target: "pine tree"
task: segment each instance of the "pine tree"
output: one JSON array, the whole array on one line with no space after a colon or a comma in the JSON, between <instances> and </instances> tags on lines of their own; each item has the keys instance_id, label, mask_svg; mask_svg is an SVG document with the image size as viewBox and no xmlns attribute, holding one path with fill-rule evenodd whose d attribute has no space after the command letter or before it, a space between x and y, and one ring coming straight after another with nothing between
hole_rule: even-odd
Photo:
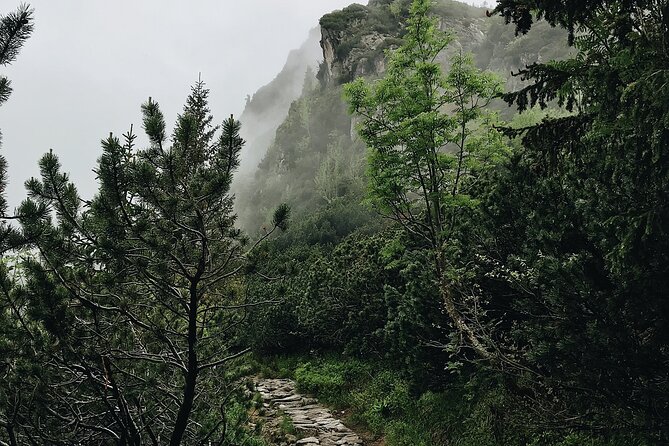
<instances>
[{"instance_id":1,"label":"pine tree","mask_svg":"<svg viewBox=\"0 0 669 446\"><path fill-rule=\"evenodd\" d=\"M9 256L7 252L21 246L21 240L14 228L8 224L7 201L5 195L7 183L7 163L5 157L0 154L0 256L0 333L0 443L15 446L19 444L17 430L20 410L32 401L30 385L35 383L28 375L27 370L36 365L34 338L27 337L23 328L28 326L24 313L25 305L17 290L16 283L20 275L17 271L16 264L19 258L15 255ZM23 45L33 32L33 10L27 5L21 5L17 10L6 15L0 15L0 65L5 66L15 61ZM0 75L0 106L7 101L11 93L11 83L4 75ZM0 131L0 146L2 142L2 135Z\"/></svg>"},{"instance_id":2,"label":"pine tree","mask_svg":"<svg viewBox=\"0 0 669 446\"><path fill-rule=\"evenodd\" d=\"M489 246L522 282L513 279L513 310L516 315L514 335L517 342L525 346L528 362L542 373L545 386L535 391L538 400L549 387L559 408L546 414L546 420L581 429L593 428L603 432L632 431L638 437L664 444L669 438L669 411L666 346L669 339L669 310L666 290L669 286L669 220L669 73L668 69L669 3L665 0L564 0L560 1L500 0L495 11L515 24L518 32L527 32L537 18L567 29L578 54L571 59L531 65L519 72L527 86L503 97L521 110L536 106L560 105L571 114L549 119L510 134L523 136L523 146L509 172L494 190L490 205L494 246ZM520 235L508 229L511 225L520 229Z\"/></svg>"},{"instance_id":3,"label":"pine tree","mask_svg":"<svg viewBox=\"0 0 669 446\"><path fill-rule=\"evenodd\" d=\"M227 430L224 400L230 392L225 376L226 364L249 351L236 341L235 330L243 322L250 307L243 280L249 252L277 229L285 229L289 209L281 206L275 215L273 229L251 246L236 227L229 188L244 142L239 135L240 123L231 116L216 128L206 102L209 92L201 81L196 82L168 141L164 117L157 103L151 99L142 105L143 125L151 146L137 151L132 129L120 139L112 135L102 141L103 152L96 170L100 187L92 202L83 202L53 153L46 154L40 161L41 178L27 181L30 198L22 205L22 228L24 236L34 240L40 258L26 264L28 278L26 291L31 297L31 315L43 325L56 347L49 361L59 382L47 394L48 417L59 416L71 423L59 430L44 433L77 441L138 445L146 443L179 445L221 440ZM50 210L40 216L29 210L42 208Z\"/></svg>"},{"instance_id":4,"label":"pine tree","mask_svg":"<svg viewBox=\"0 0 669 446\"><path fill-rule=\"evenodd\" d=\"M30 36L33 30L33 11L28 4L20 6L16 11L0 17L0 65L5 66L15 61L24 43ZM7 203L5 195L7 183L7 165L5 157L0 154L0 215L3 219L7 217ZM14 232L2 221L0 225L0 253L4 252L12 246L17 245ZM11 82L4 75L0 75L0 106L7 101L11 93ZM2 142L2 135L0 131L0 147Z\"/></svg>"}]
</instances>

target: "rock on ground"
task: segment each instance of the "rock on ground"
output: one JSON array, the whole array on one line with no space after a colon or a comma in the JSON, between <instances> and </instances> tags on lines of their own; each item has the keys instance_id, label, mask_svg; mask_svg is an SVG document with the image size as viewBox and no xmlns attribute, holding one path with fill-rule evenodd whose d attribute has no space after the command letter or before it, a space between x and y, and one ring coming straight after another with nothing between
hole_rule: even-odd
<instances>
[{"instance_id":1,"label":"rock on ground","mask_svg":"<svg viewBox=\"0 0 669 446\"><path fill-rule=\"evenodd\" d=\"M304 396L298 393L294 382L287 379L255 379L255 386L267 408L266 419L279 416L279 410L290 418L295 428L302 438L290 444L302 446L363 446L363 442L360 437L347 427L326 408L318 403L315 399Z\"/></svg>"}]
</instances>

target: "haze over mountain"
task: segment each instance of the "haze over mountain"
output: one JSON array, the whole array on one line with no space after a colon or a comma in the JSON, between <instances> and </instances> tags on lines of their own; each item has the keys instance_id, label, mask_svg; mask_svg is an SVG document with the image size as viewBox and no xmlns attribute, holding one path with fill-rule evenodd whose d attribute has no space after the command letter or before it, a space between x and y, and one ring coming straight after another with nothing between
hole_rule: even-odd
<instances>
[{"instance_id":1,"label":"haze over mountain","mask_svg":"<svg viewBox=\"0 0 669 446\"><path fill-rule=\"evenodd\" d=\"M246 96L271 80L281 69L290 50L298 48L323 14L350 4L351 0L287 0L279 2L268 0L249 0L230 4L209 0L202 0L193 4L169 0L130 1L32 0L36 18L35 33L22 52L20 62L3 68L3 73L13 82L14 94L0 111L0 123L3 133L3 151L11 168L7 198L12 208L25 196L23 181L37 174L37 158L50 149L59 154L64 167L80 187L84 196L90 195L95 187L92 169L101 151L99 141L111 131L118 135L128 130L131 123L137 128L141 123L140 106L150 95L160 103L168 120L172 123L199 72L212 90L211 107L218 121L232 113L241 114Z\"/></svg>"},{"instance_id":2,"label":"haze over mountain","mask_svg":"<svg viewBox=\"0 0 669 446\"><path fill-rule=\"evenodd\" d=\"M300 46L321 15L349 4L349 0L289 0L280 2L261 0L227 3L207 0L190 3L174 1L66 1L35 0L30 2L35 10L35 32L22 51L20 62L3 68L3 73L13 82L14 94L0 110L0 123L3 133L3 151L11 168L8 196L12 208L25 196L23 181L37 173L37 158L50 149L59 154L65 170L70 172L85 197L94 191L94 175L91 171L101 151L99 141L113 131L116 135L125 132L133 122L137 131L141 123L140 104L150 96L159 102L169 122L173 122L199 72L212 90L211 108L219 122L231 113L238 115L243 108L245 96L270 80L279 72L289 51Z\"/></svg>"},{"instance_id":3,"label":"haze over mountain","mask_svg":"<svg viewBox=\"0 0 669 446\"><path fill-rule=\"evenodd\" d=\"M0 155L0 445L235 446L669 446L669 20L669 0L491 0L474 4L456 0L318 0L176 1L37 0L0 9L0 126L4 133Z\"/></svg>"}]
</instances>

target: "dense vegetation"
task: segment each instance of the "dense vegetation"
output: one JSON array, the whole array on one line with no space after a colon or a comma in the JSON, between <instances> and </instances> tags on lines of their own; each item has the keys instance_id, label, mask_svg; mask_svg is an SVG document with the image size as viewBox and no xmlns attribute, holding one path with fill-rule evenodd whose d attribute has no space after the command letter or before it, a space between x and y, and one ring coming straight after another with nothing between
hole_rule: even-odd
<instances>
[{"instance_id":1,"label":"dense vegetation","mask_svg":"<svg viewBox=\"0 0 669 446\"><path fill-rule=\"evenodd\" d=\"M27 181L28 195L15 215L2 214L19 222L2 226L0 279L0 444L264 444L247 430L250 403L238 383L248 373L293 377L303 390L348 413L348 421L391 445L649 446L669 443L669 150L669 3L665 0L499 1L494 11L509 23L492 25L472 56L438 26L464 7L463 19L477 21L475 9L448 2L395 0L356 5L323 17L321 26L333 35L342 68L352 57L369 60L369 35L380 45L392 38L382 71L352 80L356 71L341 70L341 79L308 79L301 97L294 102L259 168L253 193L242 200L253 206L251 237L236 228L230 185L244 144L233 116L215 127L207 105L208 91L202 82L195 83L170 138L159 105L150 99L141 107L149 148L135 149L132 129L121 138L105 138L97 169L99 189L92 201L82 201L52 152L40 160L41 178ZM32 12L24 7L0 19L0 62L11 63L32 30ZM526 37L511 39L538 26L574 46L571 53ZM518 65L520 82L507 82L488 69ZM523 114L498 113L501 99ZM8 80L0 78L1 101L9 95ZM503 52L491 39L498 38L511 50Z\"/></svg>"},{"instance_id":2,"label":"dense vegetation","mask_svg":"<svg viewBox=\"0 0 669 446\"><path fill-rule=\"evenodd\" d=\"M268 246L267 258L278 258L295 273L271 291L285 296L278 313L258 313L254 319L277 335L256 345L267 352L295 351L296 347L346 355L347 360L305 358L289 371L308 390L345 399L333 402L352 407L363 420L379 399L394 398L389 387L363 399L354 399L355 392L377 388L369 375L339 371L383 365L405 383L413 401L432 392L447 397L467 389L466 397L482 406L455 409L468 413L459 421L473 430L448 435L448 421L424 423L434 430L426 444L442 444L443 438L468 444L661 444L667 440L666 278L669 258L666 243L667 181L664 56L665 2L620 2L604 9L601 5L538 8L519 2L502 2L497 10L525 32L534 24L527 12L574 31L574 57L557 63L545 59L520 71L519 91L502 97L523 112L506 128L506 143L495 130L505 128L491 117L447 107L448 114L421 100L421 91L439 92L433 101L447 104L458 77L473 83L468 92L487 95L475 71L461 76L466 60L455 60L441 78L430 54L411 54L412 36L428 48L429 36L415 36L403 29L404 45L391 62L381 82L368 85L359 79L347 91L368 148L368 202L396 223L380 222L372 216L368 224L351 229L345 200L359 202L356 194L347 195L334 203L324 203L308 217L310 222ZM391 425L417 426L416 417L432 413L426 405L405 405L406 415L386 413L385 423L366 421L366 426L386 434L390 444L416 444L415 431L400 439ZM463 127L472 147L464 150L451 133L464 118L473 122ZM453 187L460 153L465 155L466 174L461 186ZM479 64L488 58L483 51L474 58ZM319 240L322 230L337 237ZM526 45L541 45L527 36ZM514 34L512 26L498 36Z\"/></svg>"}]
</instances>

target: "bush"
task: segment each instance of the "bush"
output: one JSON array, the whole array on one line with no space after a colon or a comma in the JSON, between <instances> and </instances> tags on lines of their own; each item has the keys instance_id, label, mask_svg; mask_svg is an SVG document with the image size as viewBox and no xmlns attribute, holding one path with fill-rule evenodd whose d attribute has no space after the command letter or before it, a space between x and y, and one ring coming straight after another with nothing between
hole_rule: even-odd
<instances>
[{"instance_id":1,"label":"bush","mask_svg":"<svg viewBox=\"0 0 669 446\"><path fill-rule=\"evenodd\" d=\"M340 408L350 406L350 391L372 374L371 365L356 360L350 359L344 361L333 359L329 359L303 363L296 368L294 376L300 391L315 395L322 401Z\"/></svg>"},{"instance_id":2,"label":"bush","mask_svg":"<svg viewBox=\"0 0 669 446\"><path fill-rule=\"evenodd\" d=\"M366 18L369 11L367 7L357 4L353 4L343 9L324 15L320 20L320 25L326 29L336 31L342 31L346 30L352 21Z\"/></svg>"},{"instance_id":3,"label":"bush","mask_svg":"<svg viewBox=\"0 0 669 446\"><path fill-rule=\"evenodd\" d=\"M397 371L384 370L375 375L369 384L351 393L352 405L358 413L357 418L371 429L375 434L382 434L385 430L387 424L391 420L403 417L407 411L414 405L409 390L409 384L406 380L402 379Z\"/></svg>"}]
</instances>

